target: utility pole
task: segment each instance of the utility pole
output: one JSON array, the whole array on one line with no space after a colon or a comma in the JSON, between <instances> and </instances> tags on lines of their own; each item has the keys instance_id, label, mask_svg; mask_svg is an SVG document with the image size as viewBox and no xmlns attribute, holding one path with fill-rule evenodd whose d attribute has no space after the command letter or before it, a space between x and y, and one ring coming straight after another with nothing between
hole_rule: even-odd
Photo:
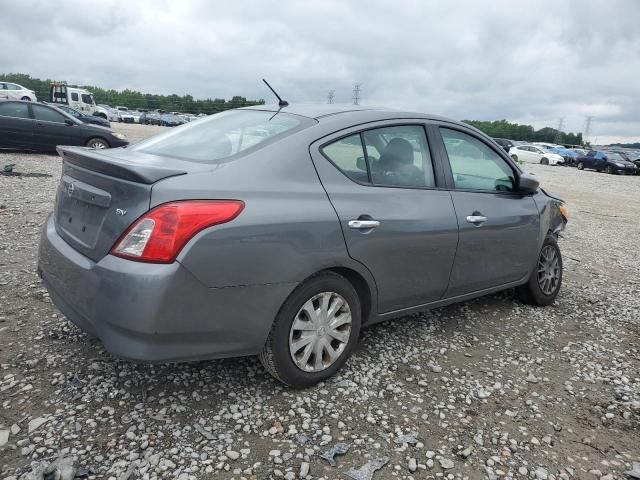
<instances>
[{"instance_id":1,"label":"utility pole","mask_svg":"<svg viewBox=\"0 0 640 480\"><path fill-rule=\"evenodd\" d=\"M555 144L559 144L561 142L562 138L562 132L564 121L564 117L560 117L556 134L554 138L554 142Z\"/></svg>"},{"instance_id":2,"label":"utility pole","mask_svg":"<svg viewBox=\"0 0 640 480\"><path fill-rule=\"evenodd\" d=\"M359 105L361 89L362 83L358 82L354 84L353 93L353 105Z\"/></svg>"},{"instance_id":3,"label":"utility pole","mask_svg":"<svg viewBox=\"0 0 640 480\"><path fill-rule=\"evenodd\" d=\"M583 142L586 143L589 136L590 135L591 125L593 118L592 116L587 116L586 119L585 129L583 137Z\"/></svg>"},{"instance_id":4,"label":"utility pole","mask_svg":"<svg viewBox=\"0 0 640 480\"><path fill-rule=\"evenodd\" d=\"M334 102L334 95L335 91L334 90L330 90L328 93L327 98L327 103L329 104L333 104Z\"/></svg>"}]
</instances>

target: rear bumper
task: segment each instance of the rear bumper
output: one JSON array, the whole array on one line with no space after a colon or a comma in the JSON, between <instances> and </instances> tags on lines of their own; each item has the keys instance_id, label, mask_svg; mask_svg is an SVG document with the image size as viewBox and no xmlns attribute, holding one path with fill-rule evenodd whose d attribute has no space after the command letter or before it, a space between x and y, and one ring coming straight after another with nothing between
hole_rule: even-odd
<instances>
[{"instance_id":1,"label":"rear bumper","mask_svg":"<svg viewBox=\"0 0 640 480\"><path fill-rule=\"evenodd\" d=\"M56 233L51 215L45 225L40 242L38 270L53 302L65 316L79 327L101 340L108 351L117 356L133 360L147 362L181 361L257 354L261 350L278 310L295 285L291 284L256 285L219 288L207 288L179 263L159 265L133 262L109 255L96 263L76 251Z\"/></svg>"}]
</instances>

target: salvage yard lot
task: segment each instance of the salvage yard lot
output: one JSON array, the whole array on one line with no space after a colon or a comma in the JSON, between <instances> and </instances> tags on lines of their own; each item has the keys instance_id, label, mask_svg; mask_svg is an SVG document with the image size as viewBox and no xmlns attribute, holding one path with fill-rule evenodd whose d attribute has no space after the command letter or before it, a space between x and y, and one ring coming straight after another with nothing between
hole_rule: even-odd
<instances>
[{"instance_id":1,"label":"salvage yard lot","mask_svg":"<svg viewBox=\"0 0 640 480\"><path fill-rule=\"evenodd\" d=\"M0 177L0 480L30 471L33 463L70 455L95 478L117 478L129 471L132 478L300 478L301 472L313 478L348 478L346 471L387 456L389 461L373 476L377 479L408 478L620 478L640 457L640 177L620 177L562 167L525 165L540 178L542 187L567 201L572 216L561 241L565 270L564 284L556 303L547 309L524 306L509 291L365 329L355 354L334 379L308 390L289 390L267 374L257 359L247 358L174 365L140 365L116 359L59 315L35 272L39 231L52 205L62 163L55 155L0 153L0 167L13 162L18 173L47 175ZM164 130L160 127L112 124L134 141ZM318 456L337 441L351 446L346 454L337 456L335 468ZM415 434L417 442L403 443L400 435Z\"/></svg>"}]
</instances>

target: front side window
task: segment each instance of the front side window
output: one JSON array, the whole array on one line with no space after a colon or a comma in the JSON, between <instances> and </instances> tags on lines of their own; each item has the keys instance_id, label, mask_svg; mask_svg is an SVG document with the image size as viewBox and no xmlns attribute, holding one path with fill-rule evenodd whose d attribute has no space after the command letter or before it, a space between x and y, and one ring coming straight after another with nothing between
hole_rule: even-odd
<instances>
[{"instance_id":1,"label":"front side window","mask_svg":"<svg viewBox=\"0 0 640 480\"><path fill-rule=\"evenodd\" d=\"M516 182L514 172L507 162L487 145L470 135L459 131L441 127L440 130L449 159L453 176L455 189L466 190L505 191L516 191Z\"/></svg>"},{"instance_id":2,"label":"front side window","mask_svg":"<svg viewBox=\"0 0 640 480\"><path fill-rule=\"evenodd\" d=\"M77 93L73 92L72 91L71 96L72 101L79 101L79 97Z\"/></svg>"},{"instance_id":3,"label":"front side window","mask_svg":"<svg viewBox=\"0 0 640 480\"><path fill-rule=\"evenodd\" d=\"M6 117L10 117L27 119L29 118L28 105L24 103L6 102L2 102L0 105L0 116Z\"/></svg>"},{"instance_id":4,"label":"front side window","mask_svg":"<svg viewBox=\"0 0 640 480\"><path fill-rule=\"evenodd\" d=\"M5 83L0 83L0 90L8 90L8 85Z\"/></svg>"},{"instance_id":5,"label":"front side window","mask_svg":"<svg viewBox=\"0 0 640 480\"><path fill-rule=\"evenodd\" d=\"M276 112L252 110L231 110L212 115L201 120L188 123L181 127L153 137L138 144L134 150L157 155L164 155L199 162L205 162L221 160L249 149L302 126L304 122L314 123L312 120L283 113L273 114Z\"/></svg>"},{"instance_id":6,"label":"front side window","mask_svg":"<svg viewBox=\"0 0 640 480\"><path fill-rule=\"evenodd\" d=\"M65 117L60 113L52 109L43 106L37 105L32 105L34 116L36 120L61 123L65 123Z\"/></svg>"},{"instance_id":7,"label":"front side window","mask_svg":"<svg viewBox=\"0 0 640 480\"><path fill-rule=\"evenodd\" d=\"M83 103L90 104L90 105L94 104L94 101L91 95L89 94L83 94L81 95L82 101Z\"/></svg>"}]
</instances>

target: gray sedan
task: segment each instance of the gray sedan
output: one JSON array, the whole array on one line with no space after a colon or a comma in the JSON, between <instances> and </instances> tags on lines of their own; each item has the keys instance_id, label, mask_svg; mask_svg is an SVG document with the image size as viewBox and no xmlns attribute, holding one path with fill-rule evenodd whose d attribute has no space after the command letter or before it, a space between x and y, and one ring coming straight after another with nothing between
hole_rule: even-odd
<instances>
[{"instance_id":1,"label":"gray sedan","mask_svg":"<svg viewBox=\"0 0 640 480\"><path fill-rule=\"evenodd\" d=\"M69 320L96 337L116 356L147 362L183 361L257 354L268 371L291 386L309 386L332 375L344 364L358 340L361 327L422 310L462 301L512 287L526 304L549 305L557 296L562 282L562 259L556 238L567 222L566 208L560 200L544 192L532 176L524 173L493 140L466 124L427 114L331 105L284 107L259 106L223 112L188 124L129 147L100 151L74 147L58 148L64 165L54 208L43 229L38 268L54 302Z\"/></svg>"}]
</instances>

